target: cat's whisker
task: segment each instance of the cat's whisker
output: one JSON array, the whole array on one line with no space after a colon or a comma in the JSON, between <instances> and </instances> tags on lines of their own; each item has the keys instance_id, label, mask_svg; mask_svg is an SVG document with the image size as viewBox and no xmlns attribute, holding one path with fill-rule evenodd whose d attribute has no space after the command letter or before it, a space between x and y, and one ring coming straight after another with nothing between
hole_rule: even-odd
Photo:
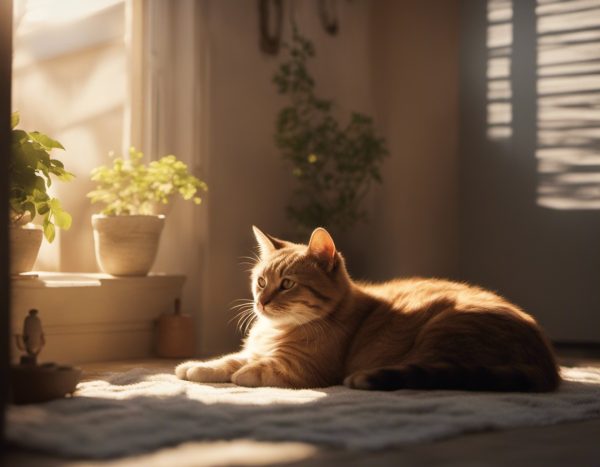
<instances>
[{"instance_id":1,"label":"cat's whisker","mask_svg":"<svg viewBox=\"0 0 600 467\"><path fill-rule=\"evenodd\" d=\"M245 306L254 305L254 300L244 300L246 301L241 301L238 303L232 302L229 304L229 308L230 310L234 310L241 307Z\"/></svg>"},{"instance_id":2,"label":"cat's whisker","mask_svg":"<svg viewBox=\"0 0 600 467\"><path fill-rule=\"evenodd\" d=\"M245 271L250 271L260 262L260 258L257 256L241 256L237 258L240 260L238 264L241 265L246 265L250 267Z\"/></svg>"},{"instance_id":3,"label":"cat's whisker","mask_svg":"<svg viewBox=\"0 0 600 467\"><path fill-rule=\"evenodd\" d=\"M255 256L239 256L238 259L243 259L254 262L255 263L259 261L261 259Z\"/></svg>"},{"instance_id":4,"label":"cat's whisker","mask_svg":"<svg viewBox=\"0 0 600 467\"><path fill-rule=\"evenodd\" d=\"M230 309L234 309L241 306L247 305L251 305L255 304L253 299L238 299L233 301L229 304Z\"/></svg>"},{"instance_id":5,"label":"cat's whisker","mask_svg":"<svg viewBox=\"0 0 600 467\"><path fill-rule=\"evenodd\" d=\"M249 327L250 327L256 318L256 315L252 312L247 312L240 320L238 323L238 330L243 334L241 335L246 335Z\"/></svg>"},{"instance_id":6,"label":"cat's whisker","mask_svg":"<svg viewBox=\"0 0 600 467\"><path fill-rule=\"evenodd\" d=\"M238 315L238 320L236 324L236 328L241 332L243 331L244 325L244 324L248 319L251 315L248 311L246 311L242 313L244 314Z\"/></svg>"},{"instance_id":7,"label":"cat's whisker","mask_svg":"<svg viewBox=\"0 0 600 467\"><path fill-rule=\"evenodd\" d=\"M230 303L241 302L252 302L253 300L254 299L244 298L238 298L240 299L235 299Z\"/></svg>"},{"instance_id":8,"label":"cat's whisker","mask_svg":"<svg viewBox=\"0 0 600 467\"><path fill-rule=\"evenodd\" d=\"M236 313L233 319L237 319L241 318L241 317L254 312L253 308L245 308Z\"/></svg>"},{"instance_id":9,"label":"cat's whisker","mask_svg":"<svg viewBox=\"0 0 600 467\"><path fill-rule=\"evenodd\" d=\"M238 311L232 319L232 320L236 319L245 314L253 312L253 309L251 308L245 308L243 309Z\"/></svg>"},{"instance_id":10,"label":"cat's whisker","mask_svg":"<svg viewBox=\"0 0 600 467\"><path fill-rule=\"evenodd\" d=\"M260 253L257 251L252 251L251 253L252 257L257 263L261 261Z\"/></svg>"},{"instance_id":11,"label":"cat's whisker","mask_svg":"<svg viewBox=\"0 0 600 467\"><path fill-rule=\"evenodd\" d=\"M245 301L241 301L237 303L233 303L233 301L230 305L231 307L235 307L243 305L253 304L254 302L254 300L249 300Z\"/></svg>"},{"instance_id":12,"label":"cat's whisker","mask_svg":"<svg viewBox=\"0 0 600 467\"><path fill-rule=\"evenodd\" d=\"M228 322L228 324L230 324L235 321L235 327L237 328L239 327L239 323L242 318L242 316L240 316L239 314L231 318Z\"/></svg>"},{"instance_id":13,"label":"cat's whisker","mask_svg":"<svg viewBox=\"0 0 600 467\"><path fill-rule=\"evenodd\" d=\"M249 319L246 321L245 326L243 333L245 335L247 335L249 331L249 328L253 325L257 318L256 315L251 315Z\"/></svg>"},{"instance_id":14,"label":"cat's whisker","mask_svg":"<svg viewBox=\"0 0 600 467\"><path fill-rule=\"evenodd\" d=\"M253 313L253 307L251 307L247 306L247 307L242 309L235 314L229 321L229 323L237 319L239 320L240 319L244 316L250 313Z\"/></svg>"},{"instance_id":15,"label":"cat's whisker","mask_svg":"<svg viewBox=\"0 0 600 467\"><path fill-rule=\"evenodd\" d=\"M247 314L252 313L253 313L253 310L248 308L246 309L244 309L238 312L231 318L230 322L235 320L239 320L244 316Z\"/></svg>"}]
</instances>

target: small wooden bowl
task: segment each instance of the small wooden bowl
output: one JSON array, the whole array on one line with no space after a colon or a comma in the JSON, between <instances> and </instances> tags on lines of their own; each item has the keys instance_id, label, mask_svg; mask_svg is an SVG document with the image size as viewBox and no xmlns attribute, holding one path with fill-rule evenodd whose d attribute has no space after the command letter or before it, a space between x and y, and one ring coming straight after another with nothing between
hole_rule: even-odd
<instances>
[{"instance_id":1,"label":"small wooden bowl","mask_svg":"<svg viewBox=\"0 0 600 467\"><path fill-rule=\"evenodd\" d=\"M50 400L64 397L73 393L81 377L81 369L75 367L63 366L52 363L48 363L40 365L11 365L12 402L16 404L24 404L45 402Z\"/></svg>"}]
</instances>

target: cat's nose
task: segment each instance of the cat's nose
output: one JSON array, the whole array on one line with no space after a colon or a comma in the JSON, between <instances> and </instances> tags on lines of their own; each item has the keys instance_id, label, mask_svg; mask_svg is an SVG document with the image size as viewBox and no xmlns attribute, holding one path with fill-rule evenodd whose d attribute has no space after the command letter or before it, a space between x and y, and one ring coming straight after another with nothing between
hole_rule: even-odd
<instances>
[{"instance_id":1,"label":"cat's nose","mask_svg":"<svg viewBox=\"0 0 600 467\"><path fill-rule=\"evenodd\" d=\"M258 299L257 304L259 308L260 309L264 308L271 300L271 297L263 295L261 295Z\"/></svg>"}]
</instances>

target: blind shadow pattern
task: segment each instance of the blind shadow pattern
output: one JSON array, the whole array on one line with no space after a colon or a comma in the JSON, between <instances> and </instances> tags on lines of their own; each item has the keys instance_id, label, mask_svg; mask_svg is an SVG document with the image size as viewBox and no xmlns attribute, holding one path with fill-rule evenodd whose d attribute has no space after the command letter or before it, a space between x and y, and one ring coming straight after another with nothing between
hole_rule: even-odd
<instances>
[{"instance_id":1,"label":"blind shadow pattern","mask_svg":"<svg viewBox=\"0 0 600 467\"><path fill-rule=\"evenodd\" d=\"M490 140L500 140L510 138L512 134L512 92L510 79L511 73L511 60L513 37L513 9L512 0L488 0L487 7L487 19L488 23L487 32L487 135Z\"/></svg>"},{"instance_id":2,"label":"blind shadow pattern","mask_svg":"<svg viewBox=\"0 0 600 467\"><path fill-rule=\"evenodd\" d=\"M600 209L600 0L574 0L568 1L538 0L536 8L537 26L537 148L538 180L537 199L538 205L555 209Z\"/></svg>"}]
</instances>

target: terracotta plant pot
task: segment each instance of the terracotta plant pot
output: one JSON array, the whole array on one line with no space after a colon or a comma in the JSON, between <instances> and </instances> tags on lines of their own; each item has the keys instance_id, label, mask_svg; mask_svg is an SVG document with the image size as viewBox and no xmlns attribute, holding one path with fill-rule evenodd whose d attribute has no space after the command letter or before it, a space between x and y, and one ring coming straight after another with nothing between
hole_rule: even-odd
<instances>
[{"instance_id":1,"label":"terracotta plant pot","mask_svg":"<svg viewBox=\"0 0 600 467\"><path fill-rule=\"evenodd\" d=\"M101 271L116 276L146 276L152 267L156 257L161 233L164 226L165 216L159 215L132 215L116 216L92 215L92 223L94 234L96 258Z\"/></svg>"},{"instance_id":2,"label":"terracotta plant pot","mask_svg":"<svg viewBox=\"0 0 600 467\"><path fill-rule=\"evenodd\" d=\"M10 255L11 253L10 270L11 274L18 274L31 271L37 258L43 237L43 233L41 227L30 224L23 226L10 226Z\"/></svg>"}]
</instances>

